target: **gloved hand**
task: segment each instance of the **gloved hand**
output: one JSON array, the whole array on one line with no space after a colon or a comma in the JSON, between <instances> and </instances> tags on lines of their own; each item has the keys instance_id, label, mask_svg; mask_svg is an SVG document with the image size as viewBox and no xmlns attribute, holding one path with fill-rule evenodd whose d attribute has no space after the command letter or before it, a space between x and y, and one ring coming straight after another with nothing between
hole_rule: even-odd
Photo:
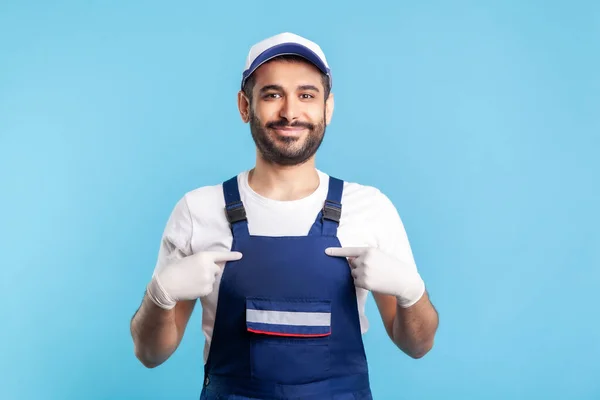
<instances>
[{"instance_id":1,"label":"gloved hand","mask_svg":"<svg viewBox=\"0 0 600 400\"><path fill-rule=\"evenodd\" d=\"M239 252L225 252L207 251L197 253L164 266L155 271L151 280L147 287L147 294L153 302L163 309L172 309L179 300L194 300L212 293L214 283L225 262L239 260L243 255Z\"/></svg>"},{"instance_id":2,"label":"gloved hand","mask_svg":"<svg viewBox=\"0 0 600 400\"><path fill-rule=\"evenodd\" d=\"M425 292L425 285L416 268L386 254L377 248L367 247L343 247L339 248L326 248L326 254L337 257L347 257L350 263L355 286L379 293L395 296L399 305L406 308L417 302Z\"/></svg>"}]
</instances>

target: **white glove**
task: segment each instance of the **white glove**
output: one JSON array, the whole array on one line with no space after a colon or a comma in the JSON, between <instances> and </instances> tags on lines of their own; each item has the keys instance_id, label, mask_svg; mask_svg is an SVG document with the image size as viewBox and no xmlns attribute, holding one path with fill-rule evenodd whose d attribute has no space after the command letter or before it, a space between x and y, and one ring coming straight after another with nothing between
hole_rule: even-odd
<instances>
[{"instance_id":1,"label":"white glove","mask_svg":"<svg viewBox=\"0 0 600 400\"><path fill-rule=\"evenodd\" d=\"M179 260L160 268L156 271L147 287L147 293L151 300L163 309L172 309L179 300L193 300L211 294L217 276L221 271L225 262L239 260L243 255L239 252L227 252L207 251L197 253Z\"/></svg>"},{"instance_id":2,"label":"white glove","mask_svg":"<svg viewBox=\"0 0 600 400\"><path fill-rule=\"evenodd\" d=\"M355 286L379 293L395 296L399 305L404 308L409 307L418 301L425 292L425 284L416 268L386 254L377 248L365 247L343 247L341 248L327 248L325 252L330 256L345 257L349 259Z\"/></svg>"}]
</instances>

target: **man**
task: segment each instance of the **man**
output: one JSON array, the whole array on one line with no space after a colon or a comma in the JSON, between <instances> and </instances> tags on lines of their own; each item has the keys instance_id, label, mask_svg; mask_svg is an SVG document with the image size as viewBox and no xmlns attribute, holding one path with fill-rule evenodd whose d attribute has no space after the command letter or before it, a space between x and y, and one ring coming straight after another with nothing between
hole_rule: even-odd
<instances>
[{"instance_id":1,"label":"man","mask_svg":"<svg viewBox=\"0 0 600 400\"><path fill-rule=\"evenodd\" d=\"M178 347L197 299L202 302L202 325L206 340L204 353L205 373L201 399L316 399L371 399L368 370L362 338L368 327L364 306L368 292L372 292L388 334L397 347L413 358L423 357L432 347L439 319L416 267L401 219L389 199L376 188L342 181L317 170L314 158L332 116L334 104L331 88L331 72L320 46L295 34L284 33L263 40L250 49L237 101L242 121L249 123L256 148L256 166L218 185L201 187L185 194L175 206L164 231L157 264L142 304L130 324L137 358L149 369L165 362Z\"/></svg>"}]
</instances>

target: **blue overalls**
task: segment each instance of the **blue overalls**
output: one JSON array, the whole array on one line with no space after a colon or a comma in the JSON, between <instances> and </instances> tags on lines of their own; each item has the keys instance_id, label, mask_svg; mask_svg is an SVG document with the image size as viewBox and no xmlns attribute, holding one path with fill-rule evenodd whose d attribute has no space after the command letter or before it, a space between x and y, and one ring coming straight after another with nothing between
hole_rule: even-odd
<instances>
[{"instance_id":1,"label":"blue overalls","mask_svg":"<svg viewBox=\"0 0 600 400\"><path fill-rule=\"evenodd\" d=\"M270 237L250 235L245 211L238 191L237 176L223 183L227 217L233 233L232 251L239 251L244 255L240 260L228 262L224 268L219 288L217 311L210 350L206 364L201 400L283 399L322 400L372 400L367 363L361 335L356 293L348 262L345 258L332 257L325 254L326 247L341 247L336 235L341 212L343 181L330 177L327 199L307 236Z\"/></svg>"}]
</instances>

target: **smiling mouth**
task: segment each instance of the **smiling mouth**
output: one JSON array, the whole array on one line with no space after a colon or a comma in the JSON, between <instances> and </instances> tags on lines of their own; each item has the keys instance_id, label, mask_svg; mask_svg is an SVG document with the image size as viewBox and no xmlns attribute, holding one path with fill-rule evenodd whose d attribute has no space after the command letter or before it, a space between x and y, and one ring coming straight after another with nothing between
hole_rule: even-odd
<instances>
[{"instance_id":1,"label":"smiling mouth","mask_svg":"<svg viewBox=\"0 0 600 400\"><path fill-rule=\"evenodd\" d=\"M296 136L305 131L308 128L300 127L275 127L277 128L272 128L277 134L285 136Z\"/></svg>"}]
</instances>

